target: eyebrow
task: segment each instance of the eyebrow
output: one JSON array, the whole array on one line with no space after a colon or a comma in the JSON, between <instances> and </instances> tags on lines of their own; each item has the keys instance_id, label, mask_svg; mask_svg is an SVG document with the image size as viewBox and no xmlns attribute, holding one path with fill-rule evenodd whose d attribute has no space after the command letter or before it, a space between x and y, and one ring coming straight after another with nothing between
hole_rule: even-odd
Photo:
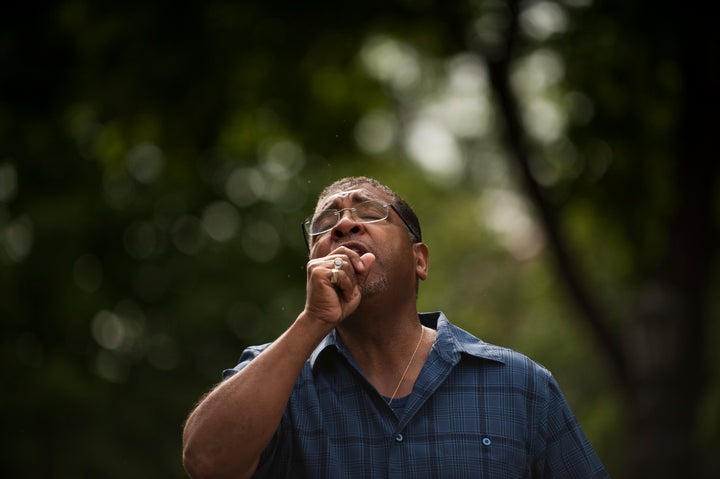
<instances>
[{"instance_id":1,"label":"eyebrow","mask_svg":"<svg viewBox=\"0 0 720 479\"><path fill-rule=\"evenodd\" d=\"M382 199L370 198L364 193L358 191L344 196L336 195L332 201L331 201L322 208L317 211L319 212L333 209L337 209L338 204L342 198L349 197L352 201L353 204L361 203L362 202L371 200L375 201L384 202Z\"/></svg>"}]
</instances>

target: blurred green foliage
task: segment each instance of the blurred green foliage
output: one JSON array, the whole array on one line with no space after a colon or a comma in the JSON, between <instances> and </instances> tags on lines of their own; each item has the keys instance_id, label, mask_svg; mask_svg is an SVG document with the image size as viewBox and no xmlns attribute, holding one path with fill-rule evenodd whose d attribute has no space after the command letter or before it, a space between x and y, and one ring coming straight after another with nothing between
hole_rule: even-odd
<instances>
[{"instance_id":1,"label":"blurred green foliage","mask_svg":"<svg viewBox=\"0 0 720 479\"><path fill-rule=\"evenodd\" d=\"M0 467L3 477L52 478L182 477L180 442L183 420L200 396L219 380L221 369L233 366L245 345L273 340L303 308L306 252L299 226L324 184L346 175L371 175L392 186L417 209L431 253L431 274L420 290L420 310L443 309L454 322L487 340L523 351L553 370L591 440L612 473L623 466L628 411L598 349L558 280L532 209L518 189L515 171L498 136L499 121L482 64L465 47L477 34L490 46L503 2L364 1L338 2L95 2L72 0L11 6L0 19L0 331L4 414ZM666 247L664 231L675 196L673 163L680 64L672 35L660 46L653 22L636 23L639 10L576 0L525 4L523 48L513 78L534 141L534 172L545 186L590 285L599 292L618 329ZM719 445L718 370L714 366L701 413L703 451ZM717 347L717 298L712 298L708 340ZM711 285L717 290L717 256ZM713 351L707 360L720 364Z\"/></svg>"}]
</instances>

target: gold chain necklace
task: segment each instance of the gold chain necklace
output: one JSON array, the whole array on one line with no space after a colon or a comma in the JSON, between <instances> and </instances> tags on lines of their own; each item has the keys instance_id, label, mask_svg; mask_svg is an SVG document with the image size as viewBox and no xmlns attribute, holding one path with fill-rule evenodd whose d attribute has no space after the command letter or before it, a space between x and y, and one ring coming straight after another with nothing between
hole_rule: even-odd
<instances>
[{"instance_id":1,"label":"gold chain necklace","mask_svg":"<svg viewBox=\"0 0 720 479\"><path fill-rule=\"evenodd\" d=\"M424 328L421 324L421 334L417 344L413 353L394 391L387 404L390 405L395 398L398 391L405 378L406 375L412 363L422 341L424 333Z\"/></svg>"}]
</instances>

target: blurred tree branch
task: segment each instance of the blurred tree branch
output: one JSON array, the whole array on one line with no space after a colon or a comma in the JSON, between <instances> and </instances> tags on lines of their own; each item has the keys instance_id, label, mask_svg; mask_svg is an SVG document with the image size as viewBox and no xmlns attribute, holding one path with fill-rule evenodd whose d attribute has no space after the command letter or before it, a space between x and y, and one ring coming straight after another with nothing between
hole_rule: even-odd
<instances>
[{"instance_id":1,"label":"blurred tree branch","mask_svg":"<svg viewBox=\"0 0 720 479\"><path fill-rule=\"evenodd\" d=\"M606 314L591 293L572 256L569 245L560 228L554 208L549 202L542 187L534 176L530 166L530 150L525 129L521 120L516 96L512 91L510 83L510 68L513 61L518 37L519 7L517 0L508 0L507 5L506 31L502 39L502 44L489 46L481 43L473 45L476 54L485 61L491 83L505 127L504 133L506 146L521 175L521 181L527 196L536 209L559 273L572 297L605 354L618 380L623 384L627 382L625 358L619 336L610 328L606 319Z\"/></svg>"}]
</instances>

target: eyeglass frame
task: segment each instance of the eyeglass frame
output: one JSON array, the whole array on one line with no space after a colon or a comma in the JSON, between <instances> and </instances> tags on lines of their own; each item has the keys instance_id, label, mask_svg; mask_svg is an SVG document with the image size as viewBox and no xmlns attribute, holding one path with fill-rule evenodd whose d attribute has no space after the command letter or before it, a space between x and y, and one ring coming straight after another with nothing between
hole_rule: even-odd
<instances>
[{"instance_id":1,"label":"eyeglass frame","mask_svg":"<svg viewBox=\"0 0 720 479\"><path fill-rule=\"evenodd\" d=\"M311 223L314 215L307 218L300 225L308 251L310 251L310 242L308 238L321 235L330 231L341 221L342 217L341 212L348 210L355 210L355 206L346 208L336 209L338 220L333 226L326 230L319 233L312 234L308 232L305 225ZM374 200L367 200L357 204L368 202L374 202L382 205L386 210L389 206L394 211L404 224L414 239L420 238L415 230L403 216L393 203L384 203ZM361 224L368 224L385 220L387 220L389 216L389 210L387 210L387 214L384 218L367 222L363 221L356 221Z\"/></svg>"}]
</instances>

